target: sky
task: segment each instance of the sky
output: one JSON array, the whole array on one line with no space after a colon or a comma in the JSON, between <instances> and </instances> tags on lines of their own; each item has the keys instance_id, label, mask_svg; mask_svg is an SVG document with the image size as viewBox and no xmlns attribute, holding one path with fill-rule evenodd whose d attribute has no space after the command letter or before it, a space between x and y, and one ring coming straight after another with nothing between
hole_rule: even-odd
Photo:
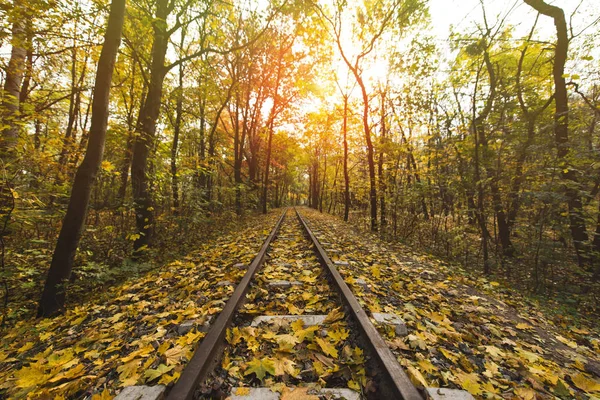
<instances>
[{"instance_id":1,"label":"sky","mask_svg":"<svg viewBox=\"0 0 600 400\"><path fill-rule=\"evenodd\" d=\"M453 24L458 31L462 31L471 27L474 21L482 22L482 8L479 0L429 0L429 6L433 30L438 38L446 39ZM490 24L498 20L498 15L505 15L508 10L513 9L507 21L513 25L521 35L527 34L536 15L535 11L521 0L485 0L484 3ZM578 12L573 16L573 24L577 31L582 29L600 16L600 2L596 0L555 0L548 3L563 8L568 20L579 4ZM554 26L552 20L548 17L544 17L538 22L539 34L547 38L554 33Z\"/></svg>"}]
</instances>

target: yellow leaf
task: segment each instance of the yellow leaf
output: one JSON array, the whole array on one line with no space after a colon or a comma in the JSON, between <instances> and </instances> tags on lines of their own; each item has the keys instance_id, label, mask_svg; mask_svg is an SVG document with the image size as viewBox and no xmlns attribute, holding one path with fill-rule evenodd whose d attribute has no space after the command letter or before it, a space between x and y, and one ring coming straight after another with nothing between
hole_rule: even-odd
<instances>
[{"instance_id":1,"label":"yellow leaf","mask_svg":"<svg viewBox=\"0 0 600 400\"><path fill-rule=\"evenodd\" d=\"M164 352L164 354L166 358L167 365L176 364L178 364L184 352L184 350L181 346L177 346L173 348L168 350Z\"/></svg>"},{"instance_id":2,"label":"yellow leaf","mask_svg":"<svg viewBox=\"0 0 600 400\"><path fill-rule=\"evenodd\" d=\"M35 343L29 342L27 342L27 343L18 349L17 350L18 353L23 353L33 348L34 344Z\"/></svg>"},{"instance_id":3,"label":"yellow leaf","mask_svg":"<svg viewBox=\"0 0 600 400\"><path fill-rule=\"evenodd\" d=\"M525 387L525 388L521 387L514 390L514 392L520 399L525 400L534 400L536 397L536 392L534 389Z\"/></svg>"},{"instance_id":4,"label":"yellow leaf","mask_svg":"<svg viewBox=\"0 0 600 400\"><path fill-rule=\"evenodd\" d=\"M290 326L292 328L293 332L297 332L302 330L304 326L304 322L303 319L299 318L291 323Z\"/></svg>"},{"instance_id":5,"label":"yellow leaf","mask_svg":"<svg viewBox=\"0 0 600 400\"><path fill-rule=\"evenodd\" d=\"M420 368L420 370L425 372L428 373L432 373L438 370L438 368L432 364L429 360L421 360L417 363Z\"/></svg>"},{"instance_id":6,"label":"yellow leaf","mask_svg":"<svg viewBox=\"0 0 600 400\"><path fill-rule=\"evenodd\" d=\"M489 378L491 378L497 374L499 373L499 365L493 362L487 362L486 360L485 365L486 370L483 373L483 375Z\"/></svg>"},{"instance_id":7,"label":"yellow leaf","mask_svg":"<svg viewBox=\"0 0 600 400\"><path fill-rule=\"evenodd\" d=\"M315 338L316 342L323 351L324 353L333 357L336 358L338 357L338 352L334 345L333 345L329 342L320 338Z\"/></svg>"},{"instance_id":8,"label":"yellow leaf","mask_svg":"<svg viewBox=\"0 0 600 400\"><path fill-rule=\"evenodd\" d=\"M479 381L478 375L474 373L468 373L459 372L454 374L457 380L462 387L470 393L475 396L479 395L483 392Z\"/></svg>"},{"instance_id":9,"label":"yellow leaf","mask_svg":"<svg viewBox=\"0 0 600 400\"><path fill-rule=\"evenodd\" d=\"M487 354L488 353L495 359L503 358L505 355L505 354L502 350L497 347L493 346L485 346L486 350Z\"/></svg>"},{"instance_id":10,"label":"yellow leaf","mask_svg":"<svg viewBox=\"0 0 600 400\"><path fill-rule=\"evenodd\" d=\"M576 387L584 391L589 393L594 392L600 392L600 383L596 380L589 378L583 373L579 373L573 377L571 374L571 378Z\"/></svg>"},{"instance_id":11,"label":"yellow leaf","mask_svg":"<svg viewBox=\"0 0 600 400\"><path fill-rule=\"evenodd\" d=\"M137 369L139 365L139 360L133 360L118 367L117 371L119 374L119 378L122 386L131 385L135 384L139 378L139 374L137 373Z\"/></svg>"},{"instance_id":12,"label":"yellow leaf","mask_svg":"<svg viewBox=\"0 0 600 400\"><path fill-rule=\"evenodd\" d=\"M349 380L347 384L348 388L349 388L355 391L360 391L360 385L356 382L353 380Z\"/></svg>"},{"instance_id":13,"label":"yellow leaf","mask_svg":"<svg viewBox=\"0 0 600 400\"><path fill-rule=\"evenodd\" d=\"M154 380L162 376L173 369L175 367L173 366L167 366L163 364L161 364L155 369L149 369L145 371L144 376L147 379L146 382L149 382Z\"/></svg>"},{"instance_id":14,"label":"yellow leaf","mask_svg":"<svg viewBox=\"0 0 600 400\"><path fill-rule=\"evenodd\" d=\"M323 323L328 324L344 318L344 313L339 309L341 308L336 308L329 312L325 319Z\"/></svg>"},{"instance_id":15,"label":"yellow leaf","mask_svg":"<svg viewBox=\"0 0 600 400\"><path fill-rule=\"evenodd\" d=\"M245 376L254 373L258 379L262 381L267 373L271 375L275 375L275 365L272 359L266 357L262 359L255 358L248 363L248 367L244 373Z\"/></svg>"},{"instance_id":16,"label":"yellow leaf","mask_svg":"<svg viewBox=\"0 0 600 400\"><path fill-rule=\"evenodd\" d=\"M316 325L313 325L299 331L295 332L295 336L298 338L299 342L303 342L305 339L312 340L314 336L314 332L318 330L320 328Z\"/></svg>"},{"instance_id":17,"label":"yellow leaf","mask_svg":"<svg viewBox=\"0 0 600 400\"><path fill-rule=\"evenodd\" d=\"M238 387L237 389L236 387L235 395L238 396L246 396L250 394L250 388L242 387Z\"/></svg>"},{"instance_id":18,"label":"yellow leaf","mask_svg":"<svg viewBox=\"0 0 600 400\"><path fill-rule=\"evenodd\" d=\"M46 374L44 368L36 364L23 368L14 373L17 380L17 387L22 388L27 388L39 385L42 385L48 381L51 376Z\"/></svg>"},{"instance_id":19,"label":"yellow leaf","mask_svg":"<svg viewBox=\"0 0 600 400\"><path fill-rule=\"evenodd\" d=\"M426 387L428 386L426 381L421 372L412 366L408 366L407 370L408 372L409 377L415 386Z\"/></svg>"},{"instance_id":20,"label":"yellow leaf","mask_svg":"<svg viewBox=\"0 0 600 400\"><path fill-rule=\"evenodd\" d=\"M371 268L371 272L374 278L379 279L381 278L381 273L380 269L378 265L373 265Z\"/></svg>"},{"instance_id":21,"label":"yellow leaf","mask_svg":"<svg viewBox=\"0 0 600 400\"><path fill-rule=\"evenodd\" d=\"M280 400L319 400L319 395L311 395L307 392L312 388L303 387L293 388L292 389L285 387L281 393Z\"/></svg>"},{"instance_id":22,"label":"yellow leaf","mask_svg":"<svg viewBox=\"0 0 600 400\"><path fill-rule=\"evenodd\" d=\"M294 368L295 364L292 360L284 357L280 357L282 358L277 358L273 359L275 370L275 376L281 376L287 374L294 376L298 375L298 371Z\"/></svg>"},{"instance_id":23,"label":"yellow leaf","mask_svg":"<svg viewBox=\"0 0 600 400\"><path fill-rule=\"evenodd\" d=\"M458 356L454 353L451 351L447 350L444 348L439 348L440 351L444 356L446 358L450 361L454 363L456 363L458 360Z\"/></svg>"},{"instance_id":24,"label":"yellow leaf","mask_svg":"<svg viewBox=\"0 0 600 400\"><path fill-rule=\"evenodd\" d=\"M275 338L279 346L278 352L279 351L285 352L289 352L293 351L294 346L300 342L298 338L294 335L288 334L284 334L280 335L277 335Z\"/></svg>"},{"instance_id":25,"label":"yellow leaf","mask_svg":"<svg viewBox=\"0 0 600 400\"><path fill-rule=\"evenodd\" d=\"M534 328L530 325L526 323L520 323L516 325L516 328L520 330L530 330Z\"/></svg>"},{"instance_id":26,"label":"yellow leaf","mask_svg":"<svg viewBox=\"0 0 600 400\"><path fill-rule=\"evenodd\" d=\"M93 395L92 394L91 400L112 400L113 398L108 389L106 389L101 392L102 393L97 393Z\"/></svg>"},{"instance_id":27,"label":"yellow leaf","mask_svg":"<svg viewBox=\"0 0 600 400\"><path fill-rule=\"evenodd\" d=\"M87 318L88 314L86 311L84 314L79 317L75 319L71 322L71 326L75 326L80 324Z\"/></svg>"},{"instance_id":28,"label":"yellow leaf","mask_svg":"<svg viewBox=\"0 0 600 400\"><path fill-rule=\"evenodd\" d=\"M346 329L342 328L338 330L329 331L326 335L332 339L334 344L338 344L340 341L345 340L349 335L349 331Z\"/></svg>"},{"instance_id":29,"label":"yellow leaf","mask_svg":"<svg viewBox=\"0 0 600 400\"><path fill-rule=\"evenodd\" d=\"M556 335L555 337L561 342L566 345L574 349L576 349L578 346L576 342L572 341L569 340L560 335Z\"/></svg>"},{"instance_id":30,"label":"yellow leaf","mask_svg":"<svg viewBox=\"0 0 600 400\"><path fill-rule=\"evenodd\" d=\"M162 376L158 383L161 385L168 385L172 382L176 381L179 377L180 376L180 372L174 372L173 375L168 375L166 374Z\"/></svg>"},{"instance_id":31,"label":"yellow leaf","mask_svg":"<svg viewBox=\"0 0 600 400\"><path fill-rule=\"evenodd\" d=\"M171 344L170 342L165 341L159 346L157 350L158 354L162 355L166 354L165 353L169 348Z\"/></svg>"},{"instance_id":32,"label":"yellow leaf","mask_svg":"<svg viewBox=\"0 0 600 400\"><path fill-rule=\"evenodd\" d=\"M48 381L52 383L58 382L64 379L68 380L72 380L79 377L84 375L85 373L85 366L82 364L80 364L75 367L66 371L60 373L56 375L51 379Z\"/></svg>"}]
</instances>

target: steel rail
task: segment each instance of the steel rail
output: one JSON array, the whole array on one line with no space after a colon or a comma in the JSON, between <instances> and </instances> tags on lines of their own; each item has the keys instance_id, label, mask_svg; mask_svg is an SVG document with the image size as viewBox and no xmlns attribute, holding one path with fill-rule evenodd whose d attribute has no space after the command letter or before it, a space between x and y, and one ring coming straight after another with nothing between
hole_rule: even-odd
<instances>
[{"instance_id":1,"label":"steel rail","mask_svg":"<svg viewBox=\"0 0 600 400\"><path fill-rule=\"evenodd\" d=\"M326 266L331 277L349 311L352 318L357 324L366 343L380 368L387 386L377 398L388 399L423 400L424 398L413 384L367 315L331 260L299 211L295 208L296 214L314 245L319 257Z\"/></svg>"},{"instance_id":2,"label":"steel rail","mask_svg":"<svg viewBox=\"0 0 600 400\"><path fill-rule=\"evenodd\" d=\"M230 298L205 337L195 351L193 356L184 369L180 377L168 394L167 400L191 400L197 387L208 375L218 362L221 348L227 328L230 324L236 311L242 304L245 299L248 288L256 272L264 262L267 250L278 232L288 210L287 208L283 213L251 264Z\"/></svg>"}]
</instances>

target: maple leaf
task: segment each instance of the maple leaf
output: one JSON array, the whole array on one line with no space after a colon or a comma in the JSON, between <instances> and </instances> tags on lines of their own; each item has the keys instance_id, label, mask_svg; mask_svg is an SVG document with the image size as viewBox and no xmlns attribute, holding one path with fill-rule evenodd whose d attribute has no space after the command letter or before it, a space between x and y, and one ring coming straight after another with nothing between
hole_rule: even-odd
<instances>
[{"instance_id":1,"label":"maple leaf","mask_svg":"<svg viewBox=\"0 0 600 400\"><path fill-rule=\"evenodd\" d=\"M419 366L421 370L427 373L432 373L438 370L438 368L432 364L429 360L420 360L418 363Z\"/></svg>"},{"instance_id":2,"label":"maple leaf","mask_svg":"<svg viewBox=\"0 0 600 400\"><path fill-rule=\"evenodd\" d=\"M116 369L119 374L119 379L121 382L121 386L125 386L135 384L139 378L139 374L136 372L140 362L138 360L134 360L127 363L123 364Z\"/></svg>"},{"instance_id":3,"label":"maple leaf","mask_svg":"<svg viewBox=\"0 0 600 400\"><path fill-rule=\"evenodd\" d=\"M284 357L280 357L282 358L277 358L273 359L275 370L274 375L279 376L283 375L288 374L292 376L298 376L298 371L294 368L295 364L292 360Z\"/></svg>"},{"instance_id":4,"label":"maple leaf","mask_svg":"<svg viewBox=\"0 0 600 400\"><path fill-rule=\"evenodd\" d=\"M146 378L146 381L149 382L154 380L162 376L168 372L169 372L175 367L173 366L169 366L162 364L161 364L155 369L149 369L144 372L144 378Z\"/></svg>"},{"instance_id":5,"label":"maple leaf","mask_svg":"<svg viewBox=\"0 0 600 400\"><path fill-rule=\"evenodd\" d=\"M454 374L457 380L461 386L471 394L476 396L482 394L482 389L479 381L479 377L474 373L469 373L469 374L462 372L458 372Z\"/></svg>"},{"instance_id":6,"label":"maple leaf","mask_svg":"<svg viewBox=\"0 0 600 400\"><path fill-rule=\"evenodd\" d=\"M85 366L82 364L80 364L75 367L68 370L60 373L56 375L51 379L50 378L49 382L54 383L58 382L62 380L72 380L81 376L85 374Z\"/></svg>"},{"instance_id":7,"label":"maple leaf","mask_svg":"<svg viewBox=\"0 0 600 400\"><path fill-rule=\"evenodd\" d=\"M316 342L323 351L324 353L333 357L336 358L338 357L338 352L334 345L333 345L328 341L324 340L320 338L315 338Z\"/></svg>"},{"instance_id":8,"label":"maple leaf","mask_svg":"<svg viewBox=\"0 0 600 400\"><path fill-rule=\"evenodd\" d=\"M296 319L298 320L293 321L290 325L291 329L292 327L293 332L297 332L303 329L304 325L304 320L300 318Z\"/></svg>"},{"instance_id":9,"label":"maple leaf","mask_svg":"<svg viewBox=\"0 0 600 400\"><path fill-rule=\"evenodd\" d=\"M173 348L166 351L165 351L164 355L166 359L167 365L176 364L178 364L184 352L184 350L181 346L177 346Z\"/></svg>"},{"instance_id":10,"label":"maple leaf","mask_svg":"<svg viewBox=\"0 0 600 400\"><path fill-rule=\"evenodd\" d=\"M45 372L44 368L36 364L26 368L23 368L15 373L15 376L17 380L17 387L22 388L27 388L43 384L49 380L51 376L48 376Z\"/></svg>"},{"instance_id":11,"label":"maple leaf","mask_svg":"<svg viewBox=\"0 0 600 400\"><path fill-rule=\"evenodd\" d=\"M299 388L292 388L292 389L285 387L281 393L280 400L319 400L319 395L314 395L307 393L312 389L307 387Z\"/></svg>"},{"instance_id":12,"label":"maple leaf","mask_svg":"<svg viewBox=\"0 0 600 400\"><path fill-rule=\"evenodd\" d=\"M600 382L596 380L589 378L583 373L579 373L574 376L571 376L571 378L576 387L588 393L596 392L600 392Z\"/></svg>"},{"instance_id":13,"label":"maple leaf","mask_svg":"<svg viewBox=\"0 0 600 400\"><path fill-rule=\"evenodd\" d=\"M250 388L244 387L238 387L237 389L236 387L235 394L237 396L245 396L249 395L251 391Z\"/></svg>"},{"instance_id":14,"label":"maple leaf","mask_svg":"<svg viewBox=\"0 0 600 400\"><path fill-rule=\"evenodd\" d=\"M414 385L421 387L428 387L427 383L425 379L419 370L410 365L407 367L407 371L410 378Z\"/></svg>"},{"instance_id":15,"label":"maple leaf","mask_svg":"<svg viewBox=\"0 0 600 400\"><path fill-rule=\"evenodd\" d=\"M180 372L175 372L171 375L166 374L162 375L162 376L158 383L160 385L168 385L173 382L177 380L180 376Z\"/></svg>"},{"instance_id":16,"label":"maple leaf","mask_svg":"<svg viewBox=\"0 0 600 400\"><path fill-rule=\"evenodd\" d=\"M344 318L345 314L342 312L340 308L336 308L329 312L323 322L323 324L328 324L339 320Z\"/></svg>"},{"instance_id":17,"label":"maple leaf","mask_svg":"<svg viewBox=\"0 0 600 400\"><path fill-rule=\"evenodd\" d=\"M297 337L299 342L302 342L307 339L312 340L314 336L315 331L316 331L320 328L316 325L313 325L306 328L307 329L302 329L298 331L295 331L294 335Z\"/></svg>"},{"instance_id":18,"label":"maple leaf","mask_svg":"<svg viewBox=\"0 0 600 400\"><path fill-rule=\"evenodd\" d=\"M299 339L294 335L288 334L284 334L280 335L277 335L275 338L279 346L279 347L278 351L289 352L293 351L294 346L299 343L300 343Z\"/></svg>"},{"instance_id":19,"label":"maple leaf","mask_svg":"<svg viewBox=\"0 0 600 400\"><path fill-rule=\"evenodd\" d=\"M572 341L569 340L560 335L556 335L555 337L561 342L566 345L574 349L577 349L578 346L576 342Z\"/></svg>"},{"instance_id":20,"label":"maple leaf","mask_svg":"<svg viewBox=\"0 0 600 400\"><path fill-rule=\"evenodd\" d=\"M342 328L338 330L328 331L327 335L332 339L334 344L336 344L343 340L345 340L349 335L349 330Z\"/></svg>"},{"instance_id":21,"label":"maple leaf","mask_svg":"<svg viewBox=\"0 0 600 400\"><path fill-rule=\"evenodd\" d=\"M530 330L534 328L530 325L526 323L518 323L516 326L517 329L522 330Z\"/></svg>"},{"instance_id":22,"label":"maple leaf","mask_svg":"<svg viewBox=\"0 0 600 400\"><path fill-rule=\"evenodd\" d=\"M266 374L275 375L275 364L273 360L267 357L261 359L253 358L247 365L248 367L244 373L245 376L249 375L254 373L258 379L262 382Z\"/></svg>"},{"instance_id":23,"label":"maple leaf","mask_svg":"<svg viewBox=\"0 0 600 400\"><path fill-rule=\"evenodd\" d=\"M515 389L514 392L520 399L525 400L534 400L536 397L536 392L534 389L525 387L522 387Z\"/></svg>"},{"instance_id":24,"label":"maple leaf","mask_svg":"<svg viewBox=\"0 0 600 400\"><path fill-rule=\"evenodd\" d=\"M494 346L485 346L486 352L490 354L494 359L500 359L504 357L505 355L505 353L500 349Z\"/></svg>"},{"instance_id":25,"label":"maple leaf","mask_svg":"<svg viewBox=\"0 0 600 400\"><path fill-rule=\"evenodd\" d=\"M108 389L106 389L101 392L102 393L97 393L93 395L92 394L91 400L111 400L114 398L113 397Z\"/></svg>"}]
</instances>

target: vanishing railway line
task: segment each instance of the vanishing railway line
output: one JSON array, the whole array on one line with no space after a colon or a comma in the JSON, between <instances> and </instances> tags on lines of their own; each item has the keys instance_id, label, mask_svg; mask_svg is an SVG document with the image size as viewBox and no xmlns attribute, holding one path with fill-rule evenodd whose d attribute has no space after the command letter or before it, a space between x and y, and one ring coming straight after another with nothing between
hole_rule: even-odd
<instances>
[{"instance_id":1,"label":"vanishing railway line","mask_svg":"<svg viewBox=\"0 0 600 400\"><path fill-rule=\"evenodd\" d=\"M324 248L300 213L287 209L281 216L204 339L200 344L175 385L168 394L167 400L222 397L242 398L249 392L247 388L268 377L271 385L275 383L285 386L313 383L330 389L307 392L325 398L424 399L424 395L414 386L338 271ZM252 398L276 399L280 395L264 389ZM254 367L244 374L236 365L241 362ZM259 349L262 355L269 352L273 357L254 358L254 352ZM348 391L348 386L355 388L356 392ZM234 286L230 281L221 284Z\"/></svg>"}]
</instances>

